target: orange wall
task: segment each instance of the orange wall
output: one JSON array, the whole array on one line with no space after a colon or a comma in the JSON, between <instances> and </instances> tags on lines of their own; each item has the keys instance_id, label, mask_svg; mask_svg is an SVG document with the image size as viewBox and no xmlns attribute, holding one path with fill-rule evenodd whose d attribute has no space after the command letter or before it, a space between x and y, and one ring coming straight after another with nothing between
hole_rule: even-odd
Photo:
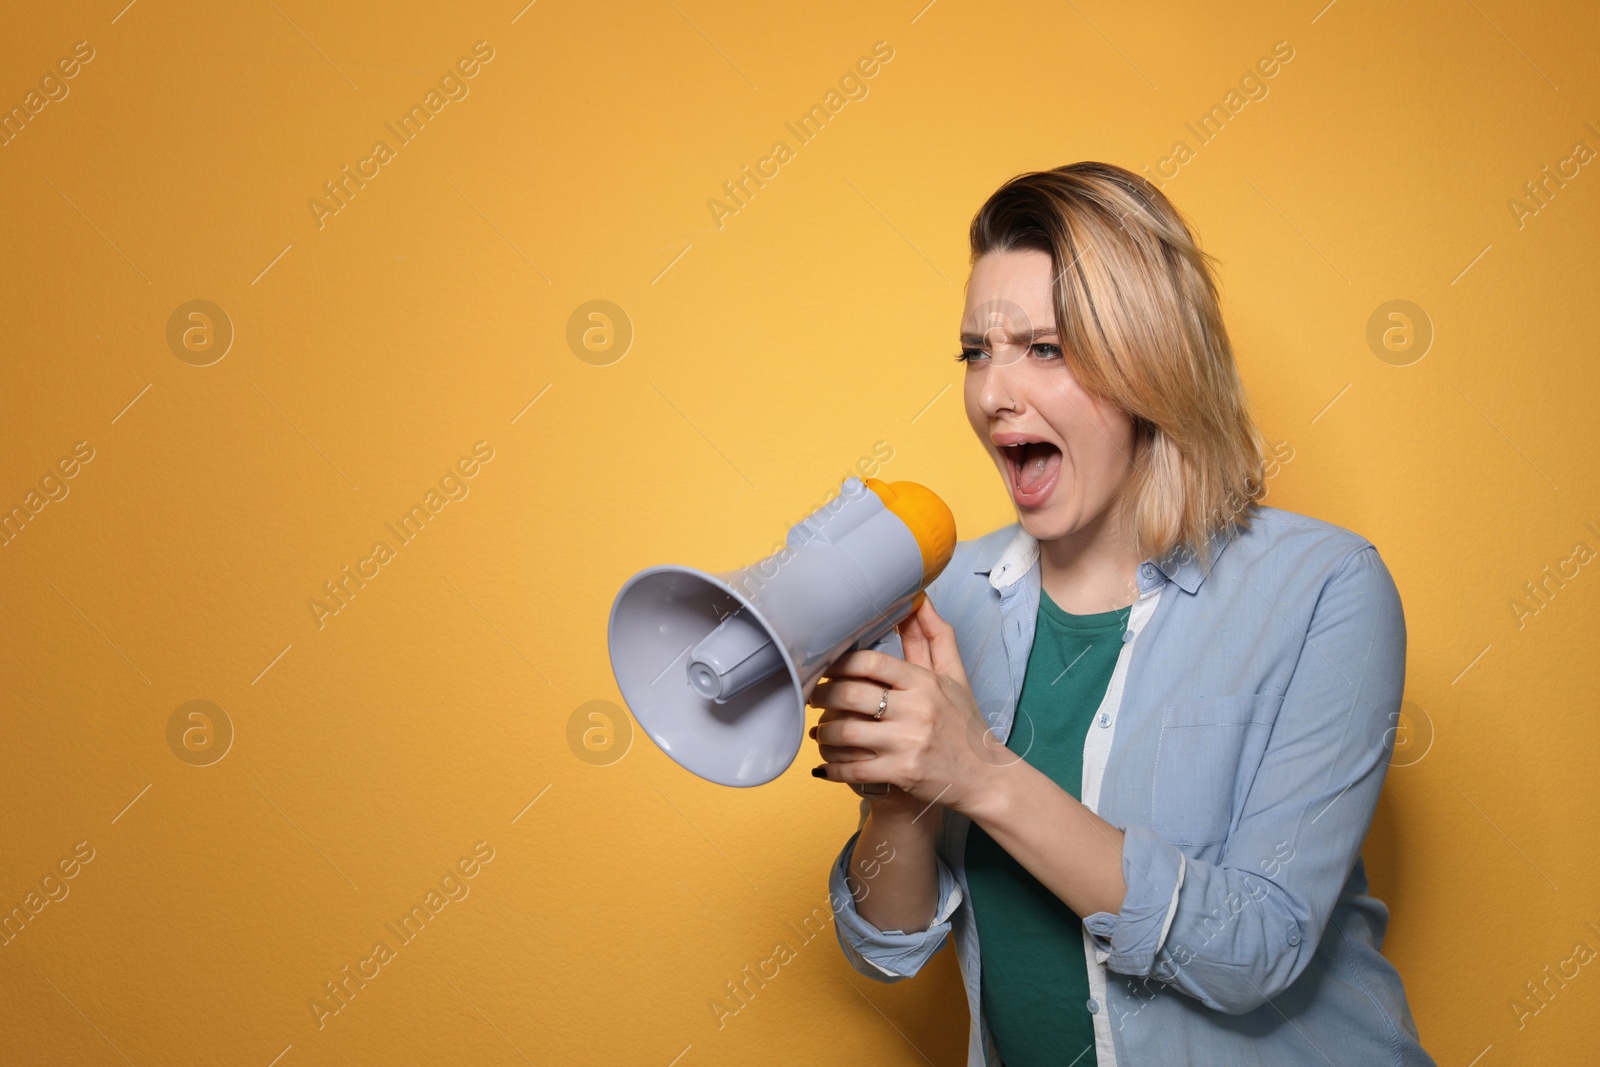
<instances>
[{"instance_id":1,"label":"orange wall","mask_svg":"<svg viewBox=\"0 0 1600 1067\"><path fill-rule=\"evenodd\" d=\"M1537 1003L1524 986L1600 940L1592 775L1600 506L1596 450L1597 19L1553 4L1234 4L1080 5L608 3L209 3L18 5L0 42L0 106L25 109L0 146L7 372L0 396L0 504L38 508L0 549L5 637L0 905L39 907L0 949L4 1062L306 1065L374 1062L715 1064L836 1062L842 1046L877 1063L963 1063L966 1010L951 952L913 983L873 985L803 921L826 904L825 868L855 824L855 797L808 776L814 745L773 785L738 793L697 780L589 705L618 700L603 641L612 595L636 569L668 560L724 569L760 556L864 458L942 494L967 538L1011 521L1005 491L963 419L954 353L971 213L1010 174L1085 158L1150 169L1221 260L1226 312L1259 422L1290 449L1269 500L1356 529L1377 543L1402 589L1410 630L1409 725L1366 853L1424 1040L1442 1064L1570 1063L1588 1054L1600 992L1591 964ZM1427 352L1369 342L1369 323L1400 299L1432 325ZM735 1014L712 1006L744 968L782 955L780 974ZM824 128L804 144L788 127L876 49ZM707 203L762 160L770 178L743 205ZM371 975L345 1004L314 1000L349 967ZM583 338L589 301L609 301L617 336ZM416 905L432 918L409 943L388 929ZM1216 104L1228 120L1205 144L1188 127ZM417 504L429 519L409 543L390 529ZM1286 62L1228 97L1276 45ZM407 140L393 130L416 104L427 122ZM1550 568L1544 601L1515 603Z\"/></svg>"}]
</instances>

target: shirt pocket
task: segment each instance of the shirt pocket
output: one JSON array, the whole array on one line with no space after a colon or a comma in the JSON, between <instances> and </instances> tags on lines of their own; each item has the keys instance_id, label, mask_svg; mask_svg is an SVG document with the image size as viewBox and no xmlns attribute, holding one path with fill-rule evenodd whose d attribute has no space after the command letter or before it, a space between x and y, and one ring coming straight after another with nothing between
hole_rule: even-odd
<instances>
[{"instance_id":1,"label":"shirt pocket","mask_svg":"<svg viewBox=\"0 0 1600 1067\"><path fill-rule=\"evenodd\" d=\"M1223 842L1229 832L1237 802L1242 802L1255 773L1282 696L1278 692L1205 697L1164 706L1152 788L1152 829L1175 845L1202 846Z\"/></svg>"}]
</instances>

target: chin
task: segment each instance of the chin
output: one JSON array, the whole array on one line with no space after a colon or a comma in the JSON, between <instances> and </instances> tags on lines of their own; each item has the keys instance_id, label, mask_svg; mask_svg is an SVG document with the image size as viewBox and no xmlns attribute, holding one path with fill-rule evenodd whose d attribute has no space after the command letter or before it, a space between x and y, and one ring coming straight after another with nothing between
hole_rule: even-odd
<instances>
[{"instance_id":1,"label":"chin","mask_svg":"<svg viewBox=\"0 0 1600 1067\"><path fill-rule=\"evenodd\" d=\"M1072 523L1067 517L1063 508L1054 505L1047 509L1039 510L1017 508L1018 521L1029 534L1039 541L1054 540L1072 532Z\"/></svg>"}]
</instances>

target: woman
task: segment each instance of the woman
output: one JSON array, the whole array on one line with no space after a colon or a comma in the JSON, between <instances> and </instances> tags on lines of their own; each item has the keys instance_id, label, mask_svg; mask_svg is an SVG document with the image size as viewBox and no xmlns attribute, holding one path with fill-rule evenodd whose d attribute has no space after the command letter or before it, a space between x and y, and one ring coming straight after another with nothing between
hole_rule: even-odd
<instances>
[{"instance_id":1,"label":"woman","mask_svg":"<svg viewBox=\"0 0 1600 1067\"><path fill-rule=\"evenodd\" d=\"M814 692L822 776L862 794L861 821L829 877L840 945L857 971L887 983L913 975L953 932L971 1009L969 1067L1060 1065L1427 1064L1397 971L1379 953L1389 912L1368 890L1360 852L1389 762L1403 687L1406 632L1398 592L1375 547L1355 532L1263 504L1267 455L1249 414L1221 317L1210 262L1175 209L1147 180L1113 165L1081 163L1013 178L984 204L969 230L973 262L961 330L967 418L1007 483L1019 522L960 545L920 608L875 649L848 653Z\"/></svg>"}]
</instances>

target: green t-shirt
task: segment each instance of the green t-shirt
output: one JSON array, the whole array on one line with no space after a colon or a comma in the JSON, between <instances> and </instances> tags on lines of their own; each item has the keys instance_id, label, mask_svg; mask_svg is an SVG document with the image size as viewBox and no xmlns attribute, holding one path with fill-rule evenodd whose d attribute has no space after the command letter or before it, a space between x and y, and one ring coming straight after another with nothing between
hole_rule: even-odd
<instances>
[{"instance_id":1,"label":"green t-shirt","mask_svg":"<svg viewBox=\"0 0 1600 1067\"><path fill-rule=\"evenodd\" d=\"M982 1007L1006 1067L1095 1067L1094 1037L1081 918L974 823L969 830L963 860L980 941ZM1082 616L1065 612L1041 590L1039 613L1017 715L1006 747L1076 798L1080 798L1085 738L1106 691L1122 647L1130 608Z\"/></svg>"}]
</instances>

